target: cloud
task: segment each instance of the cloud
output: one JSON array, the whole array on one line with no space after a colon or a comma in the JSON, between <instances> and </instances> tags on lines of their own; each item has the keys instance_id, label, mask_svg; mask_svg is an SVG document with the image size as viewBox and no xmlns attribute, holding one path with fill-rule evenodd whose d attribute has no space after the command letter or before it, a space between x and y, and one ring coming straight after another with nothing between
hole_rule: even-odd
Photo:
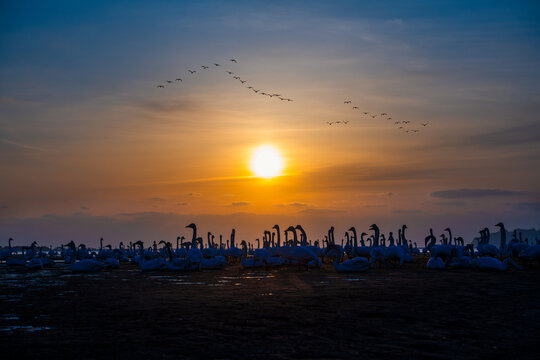
<instances>
[{"instance_id":1,"label":"cloud","mask_svg":"<svg viewBox=\"0 0 540 360\"><path fill-rule=\"evenodd\" d=\"M465 206L466 204L465 202L459 201L449 201L445 202L437 202L434 204L441 206Z\"/></svg>"},{"instance_id":2,"label":"cloud","mask_svg":"<svg viewBox=\"0 0 540 360\"><path fill-rule=\"evenodd\" d=\"M477 198L496 196L512 196L521 195L521 192L512 191L508 190L492 189L459 189L455 190L444 190L432 192L430 195L431 197L449 199Z\"/></svg>"},{"instance_id":3,"label":"cloud","mask_svg":"<svg viewBox=\"0 0 540 360\"><path fill-rule=\"evenodd\" d=\"M380 204L374 204L372 205L365 205L364 208L383 208L388 207L388 205Z\"/></svg>"},{"instance_id":4,"label":"cloud","mask_svg":"<svg viewBox=\"0 0 540 360\"><path fill-rule=\"evenodd\" d=\"M421 210L405 209L397 209L392 211L393 213L404 214L418 214L423 212Z\"/></svg>"},{"instance_id":5,"label":"cloud","mask_svg":"<svg viewBox=\"0 0 540 360\"><path fill-rule=\"evenodd\" d=\"M334 216L338 215L345 214L345 211L340 210L326 209L305 209L298 212L300 214L308 215L321 216Z\"/></svg>"},{"instance_id":6,"label":"cloud","mask_svg":"<svg viewBox=\"0 0 540 360\"><path fill-rule=\"evenodd\" d=\"M151 198L150 199L150 200L160 202L166 201L165 199L158 197L153 197Z\"/></svg>"},{"instance_id":7,"label":"cloud","mask_svg":"<svg viewBox=\"0 0 540 360\"><path fill-rule=\"evenodd\" d=\"M82 207L81 205L81 210L89 210L89 208L88 207L83 205Z\"/></svg>"},{"instance_id":8,"label":"cloud","mask_svg":"<svg viewBox=\"0 0 540 360\"><path fill-rule=\"evenodd\" d=\"M175 205L180 206L186 206L189 204L186 202L180 202L182 203L178 203Z\"/></svg>"},{"instance_id":9,"label":"cloud","mask_svg":"<svg viewBox=\"0 0 540 360\"><path fill-rule=\"evenodd\" d=\"M305 203L296 202L292 202L292 203L279 204L275 204L274 206L279 207L306 207L309 205Z\"/></svg>"},{"instance_id":10,"label":"cloud","mask_svg":"<svg viewBox=\"0 0 540 360\"><path fill-rule=\"evenodd\" d=\"M238 202L233 202L229 205L234 206L247 206L252 205L248 202L240 201Z\"/></svg>"},{"instance_id":11,"label":"cloud","mask_svg":"<svg viewBox=\"0 0 540 360\"><path fill-rule=\"evenodd\" d=\"M191 192L189 193L184 194L184 196L193 197L199 197L203 195L201 193Z\"/></svg>"},{"instance_id":12,"label":"cloud","mask_svg":"<svg viewBox=\"0 0 540 360\"><path fill-rule=\"evenodd\" d=\"M1 140L0 138L0 142L4 143L19 149L36 151L41 152L46 151L45 149L38 147L17 142L3 138Z\"/></svg>"}]
</instances>

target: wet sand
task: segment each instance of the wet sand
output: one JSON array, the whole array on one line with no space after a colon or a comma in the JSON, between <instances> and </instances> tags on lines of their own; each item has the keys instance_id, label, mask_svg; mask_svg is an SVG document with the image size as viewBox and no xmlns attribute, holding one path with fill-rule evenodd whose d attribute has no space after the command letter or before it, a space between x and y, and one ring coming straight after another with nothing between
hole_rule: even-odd
<instances>
[{"instance_id":1,"label":"wet sand","mask_svg":"<svg viewBox=\"0 0 540 360\"><path fill-rule=\"evenodd\" d=\"M535 359L540 335L540 269L497 273L466 270L428 271L420 261L397 269L377 268L358 275L338 275L329 264L318 270L300 271L295 267L266 271L242 270L238 264L222 271L189 273L142 273L133 265L123 265L120 269L88 275L73 274L65 268L34 272L9 270L0 265L0 341L3 359L28 358L53 359L254 359L360 359L461 359L496 358Z\"/></svg>"}]
</instances>

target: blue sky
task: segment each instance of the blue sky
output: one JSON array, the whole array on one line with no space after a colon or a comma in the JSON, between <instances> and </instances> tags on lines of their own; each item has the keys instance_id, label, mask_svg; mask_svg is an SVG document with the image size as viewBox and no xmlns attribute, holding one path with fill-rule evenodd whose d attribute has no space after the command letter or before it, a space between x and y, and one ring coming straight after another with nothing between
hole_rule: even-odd
<instances>
[{"instance_id":1,"label":"blue sky","mask_svg":"<svg viewBox=\"0 0 540 360\"><path fill-rule=\"evenodd\" d=\"M309 225L314 213L326 214L329 222L369 224L380 220L390 228L409 220L420 237L429 225L444 227L449 218L466 235L477 233L474 224L508 217L511 226L538 226L539 213L540 55L540 6L536 2L488 1L401 2L397 1L267 1L43 2L7 1L0 6L0 129L2 208L2 231L25 237L23 219L30 219L32 231L41 232L45 215L71 224L70 216L84 216L73 223L126 219L118 214L153 214L147 224L150 233L158 228L155 216L229 216L240 210L231 204L248 204L239 209L250 216L274 215L279 204L304 204L283 208ZM287 157L291 176L267 207L243 185L200 185L199 180L247 175L241 166L250 147L262 142L274 143ZM286 107L248 95L242 87L234 86L223 72L200 73L189 79L186 70L233 57L240 63L226 65L255 84L286 93L296 101ZM366 111L391 113L396 119L430 123L418 137L405 137L389 125L358 119L342 102L349 98ZM443 200L430 194L464 189L491 195ZM179 76L185 77L185 86L156 91L156 85ZM325 122L348 119L351 126L329 130ZM118 225L114 233L121 237L127 225ZM248 237L261 229L248 229ZM200 192L196 198L183 195Z\"/></svg>"}]
</instances>

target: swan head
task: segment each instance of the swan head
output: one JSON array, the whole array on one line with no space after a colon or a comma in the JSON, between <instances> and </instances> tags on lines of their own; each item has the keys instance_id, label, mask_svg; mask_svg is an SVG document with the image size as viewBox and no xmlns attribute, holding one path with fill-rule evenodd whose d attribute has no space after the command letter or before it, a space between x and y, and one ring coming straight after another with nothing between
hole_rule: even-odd
<instances>
[{"instance_id":1,"label":"swan head","mask_svg":"<svg viewBox=\"0 0 540 360\"><path fill-rule=\"evenodd\" d=\"M158 244L159 245L163 244L166 245L168 244L163 240L160 240Z\"/></svg>"},{"instance_id":2,"label":"swan head","mask_svg":"<svg viewBox=\"0 0 540 360\"><path fill-rule=\"evenodd\" d=\"M408 229L407 225L405 224L401 227L404 229Z\"/></svg>"},{"instance_id":3,"label":"swan head","mask_svg":"<svg viewBox=\"0 0 540 360\"><path fill-rule=\"evenodd\" d=\"M64 246L69 247L71 247L69 248L75 249L75 245L74 241L70 241L69 243Z\"/></svg>"},{"instance_id":4,"label":"swan head","mask_svg":"<svg viewBox=\"0 0 540 360\"><path fill-rule=\"evenodd\" d=\"M186 228L190 228L195 229L196 227L197 226L193 223L190 224L186 226Z\"/></svg>"},{"instance_id":5,"label":"swan head","mask_svg":"<svg viewBox=\"0 0 540 360\"><path fill-rule=\"evenodd\" d=\"M372 224L369 228L369 230L377 230L379 229L377 225L376 224Z\"/></svg>"},{"instance_id":6,"label":"swan head","mask_svg":"<svg viewBox=\"0 0 540 360\"><path fill-rule=\"evenodd\" d=\"M295 232L296 229L294 228L296 227L290 226L284 231L288 231Z\"/></svg>"},{"instance_id":7,"label":"swan head","mask_svg":"<svg viewBox=\"0 0 540 360\"><path fill-rule=\"evenodd\" d=\"M355 227L352 227L347 230L349 231L353 231L354 232L356 230Z\"/></svg>"},{"instance_id":8,"label":"swan head","mask_svg":"<svg viewBox=\"0 0 540 360\"><path fill-rule=\"evenodd\" d=\"M504 227L504 224L501 222L497 223L495 226L502 228Z\"/></svg>"}]
</instances>

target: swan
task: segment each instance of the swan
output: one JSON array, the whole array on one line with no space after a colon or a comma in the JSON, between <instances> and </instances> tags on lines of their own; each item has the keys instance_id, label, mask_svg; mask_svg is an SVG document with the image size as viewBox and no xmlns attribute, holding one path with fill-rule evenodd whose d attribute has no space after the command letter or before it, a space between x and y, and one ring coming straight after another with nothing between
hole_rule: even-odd
<instances>
[{"instance_id":1,"label":"swan","mask_svg":"<svg viewBox=\"0 0 540 360\"><path fill-rule=\"evenodd\" d=\"M235 244L235 229L233 228L231 232L230 241L230 246L228 250L227 251L227 257L229 258L229 262L236 262L240 260L242 255L242 250L236 247Z\"/></svg>"},{"instance_id":2,"label":"swan","mask_svg":"<svg viewBox=\"0 0 540 360\"><path fill-rule=\"evenodd\" d=\"M430 244L427 244L427 249L429 250L431 258L440 258L445 262L449 261L452 257L458 255L455 249L452 245L444 244L444 240L442 245L436 245L436 240L435 236L431 236L432 232L430 228L430 235L425 238L430 240ZM446 238L443 233L443 238ZM449 230L448 228L444 230Z\"/></svg>"},{"instance_id":3,"label":"swan","mask_svg":"<svg viewBox=\"0 0 540 360\"><path fill-rule=\"evenodd\" d=\"M539 260L540 260L540 245L531 245L526 248L520 251L518 255L519 259L528 261Z\"/></svg>"},{"instance_id":4,"label":"swan","mask_svg":"<svg viewBox=\"0 0 540 360\"><path fill-rule=\"evenodd\" d=\"M373 260L369 262L366 258L358 257L339 263L343 256L343 252L340 248L335 245L329 245L326 251L325 256L329 257L334 256L334 263L333 261L334 269L339 273L362 272L367 271L371 266Z\"/></svg>"},{"instance_id":5,"label":"swan","mask_svg":"<svg viewBox=\"0 0 540 360\"><path fill-rule=\"evenodd\" d=\"M243 268L254 268L267 266L265 262L261 261L261 259L249 258L250 259L247 258L248 252L248 248L247 244L245 240L242 240L241 244L242 250L242 255L240 259L240 262Z\"/></svg>"},{"instance_id":6,"label":"swan","mask_svg":"<svg viewBox=\"0 0 540 360\"><path fill-rule=\"evenodd\" d=\"M490 232L488 228L483 229L485 230L480 231L481 237L481 242L477 245L477 249L480 256L498 256L500 253L499 249L495 246L491 244L489 244L490 238Z\"/></svg>"},{"instance_id":7,"label":"swan","mask_svg":"<svg viewBox=\"0 0 540 360\"><path fill-rule=\"evenodd\" d=\"M299 266L304 265L308 268L311 267L320 267L322 263L318 256L313 253L308 247L301 246L297 246L297 235L295 227L291 226L285 230L285 235L289 231L291 231L293 235L292 246L283 246L278 249L278 255L289 260L292 263L297 263Z\"/></svg>"},{"instance_id":8,"label":"swan","mask_svg":"<svg viewBox=\"0 0 540 360\"><path fill-rule=\"evenodd\" d=\"M169 261L165 261L165 266L168 270L175 271L184 271L188 270L189 265L189 261L185 259L181 258L177 258L173 257L172 246L171 242L166 242L162 240L159 244L164 243Z\"/></svg>"},{"instance_id":9,"label":"swan","mask_svg":"<svg viewBox=\"0 0 540 360\"><path fill-rule=\"evenodd\" d=\"M188 225L187 224L186 228L192 228L193 232L191 245L187 253L186 258L189 262L189 270L200 270L200 267L203 257L201 250L197 248L198 241L203 247L202 238L197 238L197 229L196 224L192 223Z\"/></svg>"},{"instance_id":10,"label":"swan","mask_svg":"<svg viewBox=\"0 0 540 360\"><path fill-rule=\"evenodd\" d=\"M12 249L11 242L14 240L10 237L8 240L8 249L2 249L0 252L0 260L7 260L12 254Z\"/></svg>"},{"instance_id":11,"label":"swan","mask_svg":"<svg viewBox=\"0 0 540 360\"><path fill-rule=\"evenodd\" d=\"M520 271L523 267L515 263L512 259L508 258L503 260L502 262L498 259L493 257L487 256L479 257L471 261L471 267L476 268L481 270L498 271L503 271L507 270L509 264L510 264Z\"/></svg>"},{"instance_id":12,"label":"swan","mask_svg":"<svg viewBox=\"0 0 540 360\"><path fill-rule=\"evenodd\" d=\"M73 272L94 272L99 271L105 268L105 264L103 262L93 259L88 259L84 258L80 261L76 261L76 255L71 258L70 270ZM66 246L70 248L75 255L76 251L76 247L74 241L70 241Z\"/></svg>"},{"instance_id":13,"label":"swan","mask_svg":"<svg viewBox=\"0 0 540 360\"><path fill-rule=\"evenodd\" d=\"M357 233L355 228L354 226L349 229L349 231L352 231L353 235L354 247L353 251L356 257L363 257L370 258L371 256L371 247L369 246L365 246L365 244L364 237L368 234L364 232L361 233L360 238L360 245L362 246L357 246Z\"/></svg>"},{"instance_id":14,"label":"swan","mask_svg":"<svg viewBox=\"0 0 540 360\"><path fill-rule=\"evenodd\" d=\"M495 225L495 226L499 227L500 233L500 241L499 252L501 255L505 255L507 254L507 250L506 241L507 235L506 230L503 223L501 222L500 222Z\"/></svg>"},{"instance_id":15,"label":"swan","mask_svg":"<svg viewBox=\"0 0 540 360\"><path fill-rule=\"evenodd\" d=\"M440 257L436 256L431 256L426 266L428 269L435 270L444 269L445 267L445 262Z\"/></svg>"},{"instance_id":16,"label":"swan","mask_svg":"<svg viewBox=\"0 0 540 360\"><path fill-rule=\"evenodd\" d=\"M144 251L144 244L142 241L138 241L133 244L140 246L139 267L142 271L153 271L157 270L164 269L166 266L164 258L163 258L159 256L155 258L150 260L146 260L145 258Z\"/></svg>"}]
</instances>

